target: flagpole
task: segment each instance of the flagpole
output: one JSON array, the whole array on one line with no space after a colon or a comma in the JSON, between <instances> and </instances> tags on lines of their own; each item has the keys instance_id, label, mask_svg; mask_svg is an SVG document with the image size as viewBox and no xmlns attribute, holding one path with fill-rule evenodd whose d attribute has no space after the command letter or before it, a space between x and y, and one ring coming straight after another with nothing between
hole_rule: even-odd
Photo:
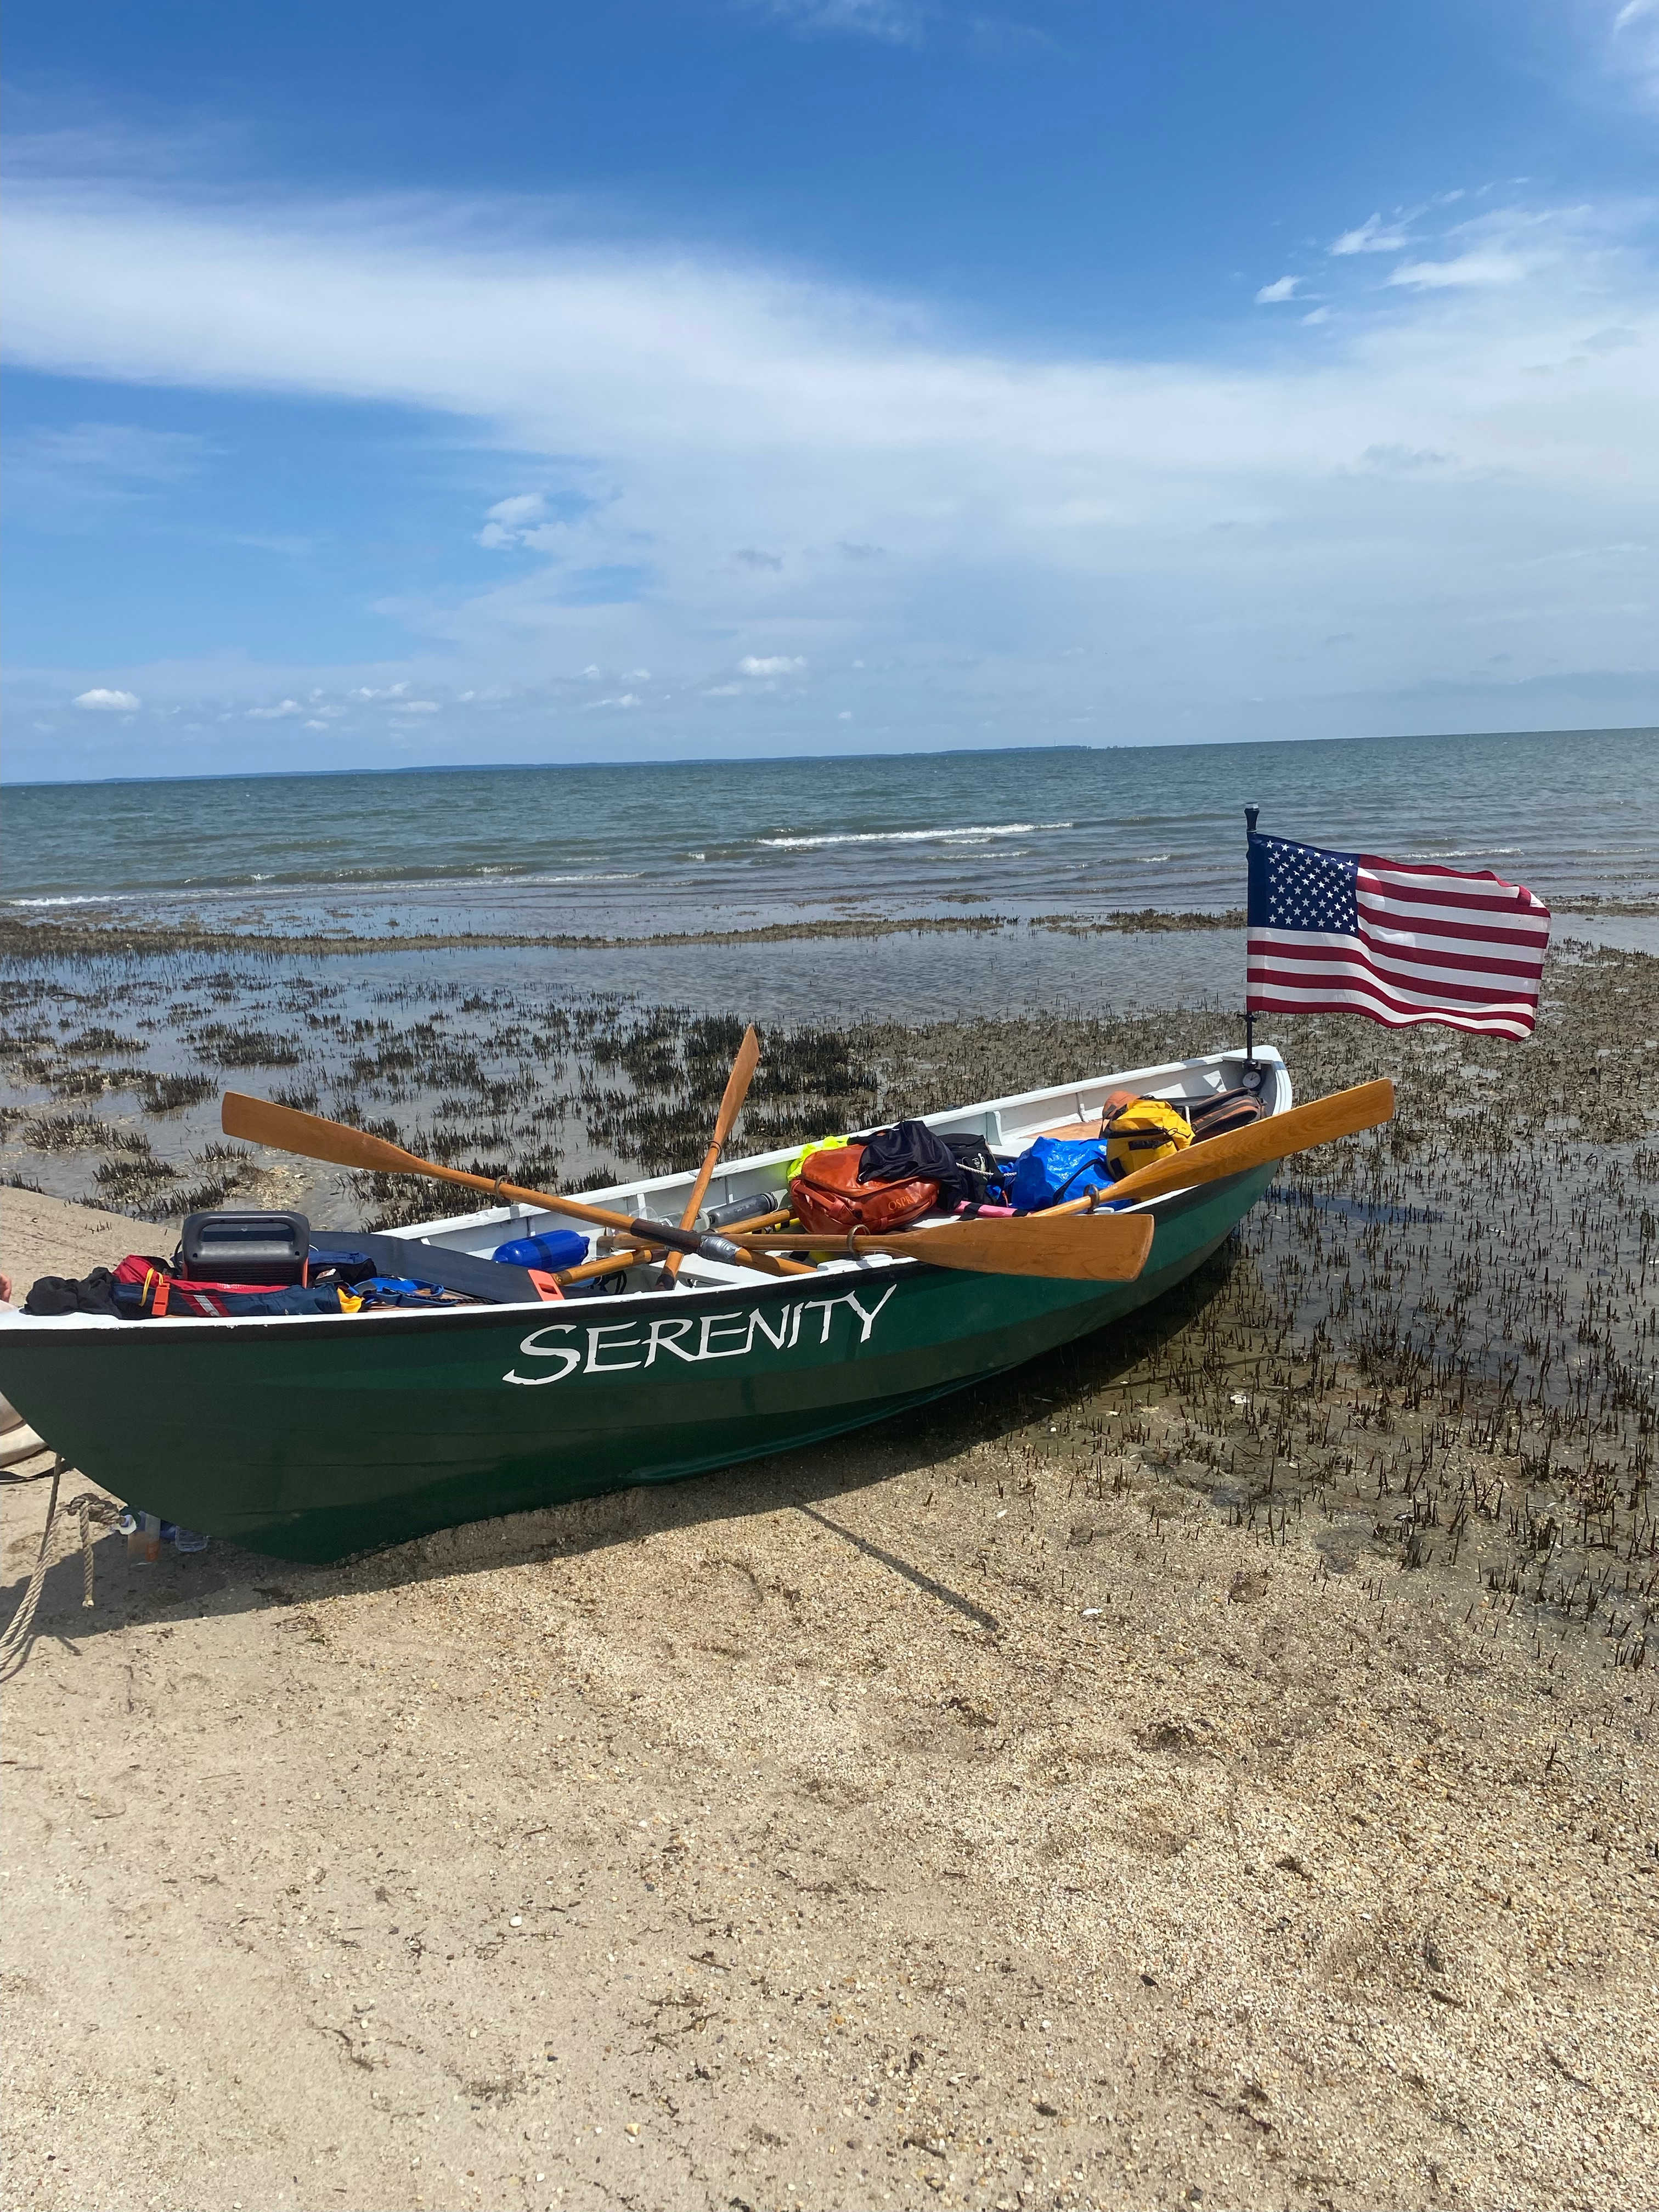
<instances>
[{"instance_id":1,"label":"flagpole","mask_svg":"<svg viewBox=\"0 0 1659 2212\"><path fill-rule=\"evenodd\" d=\"M1247 1060L1253 1066L1255 1060L1255 1016L1249 1005L1248 927L1247 921L1247 968L1245 1020L1246 1032ZM1247 805L1244 809L1247 829L1247 887L1248 884L1248 839L1255 833L1260 810L1256 805Z\"/></svg>"}]
</instances>

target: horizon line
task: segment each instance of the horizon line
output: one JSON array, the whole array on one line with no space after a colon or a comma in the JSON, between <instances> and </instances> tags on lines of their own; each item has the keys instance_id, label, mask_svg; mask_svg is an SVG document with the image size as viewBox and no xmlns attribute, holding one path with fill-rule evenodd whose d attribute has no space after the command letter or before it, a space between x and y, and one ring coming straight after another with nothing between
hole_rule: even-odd
<instances>
[{"instance_id":1,"label":"horizon line","mask_svg":"<svg viewBox=\"0 0 1659 2212\"><path fill-rule=\"evenodd\" d=\"M1249 746L1438 743L1507 738L1571 737L1618 734L1659 736L1659 723L1427 732L1377 732L1321 737L1152 740L1143 744L1066 744L988 746L952 745L874 752L804 752L739 756L664 756L630 760L452 762L339 768L243 769L160 775L13 780L0 774L0 790L95 788L187 782L312 780L334 777L609 770L701 767L738 768L798 763L893 761L960 757L981 759L1010 754L1238 749Z\"/></svg>"}]
</instances>

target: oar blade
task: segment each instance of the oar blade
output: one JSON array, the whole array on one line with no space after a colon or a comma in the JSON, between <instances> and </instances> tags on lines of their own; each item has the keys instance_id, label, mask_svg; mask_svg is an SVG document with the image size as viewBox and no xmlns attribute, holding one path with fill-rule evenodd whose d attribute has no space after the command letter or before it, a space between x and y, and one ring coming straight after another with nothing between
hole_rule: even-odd
<instances>
[{"instance_id":1,"label":"oar blade","mask_svg":"<svg viewBox=\"0 0 1659 2212\"><path fill-rule=\"evenodd\" d=\"M1347 1089L1281 1114L1265 1117L1231 1134L1212 1138L1149 1167L1133 1171L1111 1189L1113 1203L1145 1200L1272 1164L1304 1150L1364 1131L1390 1120L1395 1111L1395 1085L1386 1079Z\"/></svg>"},{"instance_id":2,"label":"oar blade","mask_svg":"<svg viewBox=\"0 0 1659 2212\"><path fill-rule=\"evenodd\" d=\"M761 1054L760 1039L752 1024L745 1030L720 1103L714 1127L714 1146L722 1148L729 1137L746 1098Z\"/></svg>"},{"instance_id":3,"label":"oar blade","mask_svg":"<svg viewBox=\"0 0 1659 2212\"><path fill-rule=\"evenodd\" d=\"M1131 1282L1141 1273L1153 1243L1153 1223L1148 1217L1121 1218L1097 1213L1046 1220L1039 1217L979 1219L914 1231L888 1249L909 1251L929 1264L986 1273L1105 1282Z\"/></svg>"},{"instance_id":4,"label":"oar blade","mask_svg":"<svg viewBox=\"0 0 1659 2212\"><path fill-rule=\"evenodd\" d=\"M760 1055L760 1041L752 1023L745 1030L717 1113L712 1139L683 1210L680 1226L690 1231L695 1225L703 1206L716 1164L744 1103ZM660 1279L660 1287L670 1287L677 1278L685 1255L670 1254ZM779 1262L781 1269L792 1263Z\"/></svg>"},{"instance_id":5,"label":"oar blade","mask_svg":"<svg viewBox=\"0 0 1659 2212\"><path fill-rule=\"evenodd\" d=\"M378 1171L431 1172L428 1165L387 1140L340 1123L230 1091L222 1102L222 1127L227 1134L330 1164Z\"/></svg>"},{"instance_id":6,"label":"oar blade","mask_svg":"<svg viewBox=\"0 0 1659 2212\"><path fill-rule=\"evenodd\" d=\"M1149 1216L1121 1217L1103 1212L1082 1216L990 1217L918 1228L886 1236L857 1236L854 1253L911 1258L939 1267L970 1272L1079 1280L1131 1281L1141 1273L1152 1244L1153 1224ZM848 1249L844 1239L799 1233L744 1237L744 1246L750 1250L811 1251L822 1258L842 1257Z\"/></svg>"}]
</instances>

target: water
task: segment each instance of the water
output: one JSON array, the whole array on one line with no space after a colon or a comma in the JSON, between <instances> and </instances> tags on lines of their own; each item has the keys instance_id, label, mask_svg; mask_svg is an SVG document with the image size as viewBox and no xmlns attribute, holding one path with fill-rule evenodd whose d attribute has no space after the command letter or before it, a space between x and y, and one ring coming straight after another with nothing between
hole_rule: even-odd
<instances>
[{"instance_id":1,"label":"water","mask_svg":"<svg viewBox=\"0 0 1659 2212\"><path fill-rule=\"evenodd\" d=\"M625 1027L653 1006L841 1030L869 1018L910 1023L1184 1007L1182 1050L1214 1049L1241 1037L1244 940L1237 925L1100 933L1088 919L1115 909L1225 914L1243 903L1243 803L1259 802L1265 826L1317 842L1496 872L1559 904L1589 896L1651 902L1659 892L1659 732L647 766L488 769L15 787L8 791L0 910L12 924L116 925L8 964L0 1054L0 1179L20 1173L59 1195L173 1209L224 1180L217 1096L225 1086L316 1096L321 1110L465 1131L466 1155L569 1182L625 1158L603 1115L576 1105L592 1072L542 1038L552 1010L608 1007ZM1659 913L1559 917L1555 933L1659 950ZM181 938L137 955L118 926L194 921L246 936L246 952ZM362 1077L388 1032L421 1029L420 1066ZM282 938L319 928L368 939L328 957ZM427 1064L436 1035L477 1066L465 1084ZM270 1187L260 1202L339 1211L307 1187ZM146 1086L183 1076L201 1087L193 1103L161 1103ZM504 944L514 934L600 941ZM1052 1079L1035 1065L1007 1087ZM932 922L871 935L869 923Z\"/></svg>"},{"instance_id":2,"label":"water","mask_svg":"<svg viewBox=\"0 0 1659 2212\"><path fill-rule=\"evenodd\" d=\"M625 936L735 929L869 913L928 916L1084 915L1109 908L1226 909L1243 902L1243 805L1259 803L1264 828L1310 841L1498 872L1552 899L1659 896L1659 730L1092 750L1064 749L759 763L490 769L11 787L0 897L21 919L197 919L220 927L408 928Z\"/></svg>"}]
</instances>

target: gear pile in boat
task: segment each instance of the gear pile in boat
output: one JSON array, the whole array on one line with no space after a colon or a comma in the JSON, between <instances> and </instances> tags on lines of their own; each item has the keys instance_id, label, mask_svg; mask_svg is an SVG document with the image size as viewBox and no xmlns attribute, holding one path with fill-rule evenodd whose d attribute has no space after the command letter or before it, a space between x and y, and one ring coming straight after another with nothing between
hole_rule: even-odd
<instances>
[{"instance_id":1,"label":"gear pile in boat","mask_svg":"<svg viewBox=\"0 0 1659 2212\"><path fill-rule=\"evenodd\" d=\"M124 1319L330 1316L555 1301L626 1287L626 1271L637 1255L617 1250L607 1270L587 1267L589 1238L564 1230L511 1239L486 1258L407 1237L313 1229L301 1213L210 1211L187 1216L172 1260L137 1254L80 1279L43 1276L29 1291L24 1310L35 1316L93 1315ZM788 1215L805 1231L841 1238L856 1228L878 1234L910 1226L930 1216L1027 1213L1106 1190L1130 1172L1256 1119L1262 1109L1255 1095L1242 1089L1181 1105L1125 1091L1109 1096L1097 1128L1077 1125L1039 1137L1020 1155L997 1154L979 1137L940 1133L916 1118L854 1136L831 1136L808 1143L788 1164L785 1192L765 1190L710 1210L705 1221L714 1231Z\"/></svg>"},{"instance_id":2,"label":"gear pile in boat","mask_svg":"<svg viewBox=\"0 0 1659 2212\"><path fill-rule=\"evenodd\" d=\"M827 1138L807 1146L790 1162L788 1188L793 1211L805 1230L843 1235L856 1228L877 1233L899 1229L944 1211L961 1215L1027 1213L1105 1190L1135 1170L1173 1156L1194 1143L1239 1128L1262 1113L1258 1096L1243 1089L1182 1104L1120 1091L1106 1098L1097 1128L1040 1136L1018 1156L997 1155L977 1137L940 1134L919 1120L906 1120L862 1136Z\"/></svg>"},{"instance_id":3,"label":"gear pile in boat","mask_svg":"<svg viewBox=\"0 0 1659 2212\"><path fill-rule=\"evenodd\" d=\"M509 1243L489 1259L410 1239L359 1231L313 1231L302 1214L247 1212L203 1212L187 1217L173 1259L134 1254L80 1280L46 1276L33 1284L24 1309L34 1316L92 1314L123 1319L351 1315L388 1309L428 1310L463 1304L502 1304L556 1300L566 1295L545 1261L565 1266L586 1256L586 1239L564 1234Z\"/></svg>"}]
</instances>

